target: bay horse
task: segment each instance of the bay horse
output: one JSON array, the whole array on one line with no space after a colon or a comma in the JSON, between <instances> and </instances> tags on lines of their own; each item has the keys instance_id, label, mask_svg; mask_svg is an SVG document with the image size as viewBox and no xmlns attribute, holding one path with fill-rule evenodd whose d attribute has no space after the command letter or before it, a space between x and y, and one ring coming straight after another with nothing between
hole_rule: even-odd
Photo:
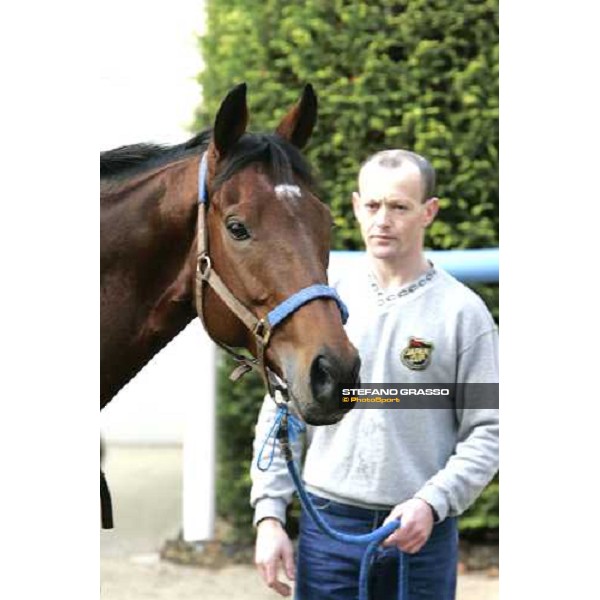
<instances>
[{"instance_id":1,"label":"bay horse","mask_svg":"<svg viewBox=\"0 0 600 600\"><path fill-rule=\"evenodd\" d=\"M127 146L101 153L101 408L200 312L209 336L228 348L246 348L254 357L262 356L264 367L286 382L290 397L306 422L316 425L336 423L348 409L340 407L336 392L339 384L357 382L360 365L358 353L345 334L338 300L327 293L311 297L308 302L283 317L277 327L261 338L225 297L206 284L208 270L218 274L242 309L261 323L300 289L326 287L332 218L328 207L318 198L310 168L300 152L310 137L317 117L317 100L311 85L306 86L299 101L286 113L273 134L246 133L248 118L245 83L231 90L218 109L213 128L202 132L185 143L169 147L147 144ZM210 250L210 260L200 266L198 255L200 242ZM205 208L198 202L200 169L202 180L200 194L206 201Z\"/></svg>"}]
</instances>

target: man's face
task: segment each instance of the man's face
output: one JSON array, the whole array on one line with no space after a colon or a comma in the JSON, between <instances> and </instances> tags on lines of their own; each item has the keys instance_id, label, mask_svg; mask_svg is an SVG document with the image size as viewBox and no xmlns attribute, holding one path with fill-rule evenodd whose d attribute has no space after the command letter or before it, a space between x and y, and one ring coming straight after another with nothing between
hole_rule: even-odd
<instances>
[{"instance_id":1,"label":"man's face","mask_svg":"<svg viewBox=\"0 0 600 600\"><path fill-rule=\"evenodd\" d=\"M402 259L418 255L422 249L425 228L433 221L438 209L437 197L423 202L423 185L418 167L407 161L399 168L392 169L375 165L366 165L359 176L359 193L353 194L353 206L367 250L377 259Z\"/></svg>"}]
</instances>

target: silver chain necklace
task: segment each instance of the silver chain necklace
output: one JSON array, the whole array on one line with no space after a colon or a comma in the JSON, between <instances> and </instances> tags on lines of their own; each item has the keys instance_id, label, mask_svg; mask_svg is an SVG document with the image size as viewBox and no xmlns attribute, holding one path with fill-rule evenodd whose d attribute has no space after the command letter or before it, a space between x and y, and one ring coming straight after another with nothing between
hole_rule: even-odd
<instances>
[{"instance_id":1,"label":"silver chain necklace","mask_svg":"<svg viewBox=\"0 0 600 600\"><path fill-rule=\"evenodd\" d=\"M403 287L398 290L388 293L381 289L375 277L372 272L369 272L369 283L372 290L376 297L378 306L382 306L387 302L391 302L415 292L416 291L424 286L433 279L437 272L434 266L430 262L431 266L426 273L413 283Z\"/></svg>"}]
</instances>

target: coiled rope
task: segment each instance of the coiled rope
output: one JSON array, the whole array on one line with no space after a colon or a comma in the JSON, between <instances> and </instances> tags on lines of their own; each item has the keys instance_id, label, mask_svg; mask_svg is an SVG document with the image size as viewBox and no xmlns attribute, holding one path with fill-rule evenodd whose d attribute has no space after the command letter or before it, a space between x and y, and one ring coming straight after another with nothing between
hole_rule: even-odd
<instances>
[{"instance_id":1,"label":"coiled rope","mask_svg":"<svg viewBox=\"0 0 600 600\"><path fill-rule=\"evenodd\" d=\"M279 440L288 469L300 498L302 506L308 513L321 531L335 540L350 544L366 546L365 552L361 560L359 580L359 600L369 600L368 579L368 574L375 553L380 543L401 526L401 520L395 520L367 534L359 535L352 535L339 532L329 526L315 508L304 487L293 459L290 441L294 441L298 435L305 430L304 424L288 411L287 403L278 403L278 408L274 422L265 440L257 458L257 466L262 472L269 469L273 461L276 440ZM399 550L398 583L398 600L407 600L404 558L404 553ZM266 466L261 465L263 452L271 439L272 445L269 460Z\"/></svg>"}]
</instances>

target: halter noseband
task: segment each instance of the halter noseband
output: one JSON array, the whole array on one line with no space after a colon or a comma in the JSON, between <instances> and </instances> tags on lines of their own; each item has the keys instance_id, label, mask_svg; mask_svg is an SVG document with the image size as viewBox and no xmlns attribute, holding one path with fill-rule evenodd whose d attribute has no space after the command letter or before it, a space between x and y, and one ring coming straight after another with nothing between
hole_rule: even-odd
<instances>
[{"instance_id":1,"label":"halter noseband","mask_svg":"<svg viewBox=\"0 0 600 600\"><path fill-rule=\"evenodd\" d=\"M349 317L347 307L333 288L323 284L312 285L298 291L275 307L264 317L259 319L244 305L237 299L213 269L208 249L208 235L206 216L209 201L207 183L207 156L206 151L202 157L199 169L198 223L197 230L198 242L196 282L196 309L201 320L206 327L203 311L203 291L205 283L209 284L219 297L253 334L257 349L257 359L251 359L237 353L230 346L212 339L235 359L238 365L231 375L231 379L236 380L254 367L259 369L271 396L274 397L272 383L275 375L269 371L265 363L265 352L273 329L303 305L317 298L329 298L335 301L340 311L344 325ZM280 386L285 382L275 383Z\"/></svg>"}]
</instances>

